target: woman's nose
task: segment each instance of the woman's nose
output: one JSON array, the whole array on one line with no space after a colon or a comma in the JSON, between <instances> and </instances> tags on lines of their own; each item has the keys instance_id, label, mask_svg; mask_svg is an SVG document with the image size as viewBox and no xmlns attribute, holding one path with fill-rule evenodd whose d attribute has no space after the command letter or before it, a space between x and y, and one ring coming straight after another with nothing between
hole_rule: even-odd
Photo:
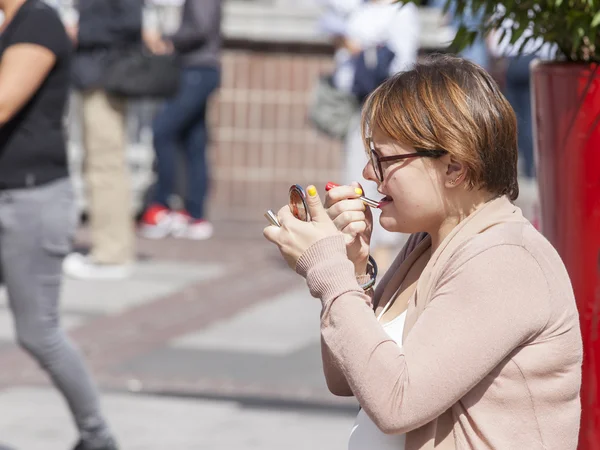
<instances>
[{"instance_id":1,"label":"woman's nose","mask_svg":"<svg viewBox=\"0 0 600 450\"><path fill-rule=\"evenodd\" d=\"M369 160L363 169L363 170L362 174L364 179L378 183L379 181L376 176L373 166L372 162Z\"/></svg>"}]
</instances>

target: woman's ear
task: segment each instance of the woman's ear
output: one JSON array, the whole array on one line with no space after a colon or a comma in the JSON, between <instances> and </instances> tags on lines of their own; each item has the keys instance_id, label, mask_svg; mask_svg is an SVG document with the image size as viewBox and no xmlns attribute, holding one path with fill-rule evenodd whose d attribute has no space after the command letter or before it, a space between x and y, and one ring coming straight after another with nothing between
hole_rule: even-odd
<instances>
[{"instance_id":1,"label":"woman's ear","mask_svg":"<svg viewBox=\"0 0 600 450\"><path fill-rule=\"evenodd\" d=\"M444 183L446 187L453 187L459 185L463 181L465 177L466 169L463 163L455 159L452 155L447 154L442 157L442 160L446 169L444 176Z\"/></svg>"}]
</instances>

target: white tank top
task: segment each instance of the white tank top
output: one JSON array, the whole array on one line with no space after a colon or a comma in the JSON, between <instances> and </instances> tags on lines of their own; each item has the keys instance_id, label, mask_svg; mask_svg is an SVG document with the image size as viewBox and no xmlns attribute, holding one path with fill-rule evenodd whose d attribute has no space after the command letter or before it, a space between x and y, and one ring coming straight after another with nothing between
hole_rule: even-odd
<instances>
[{"instance_id":1,"label":"white tank top","mask_svg":"<svg viewBox=\"0 0 600 450\"><path fill-rule=\"evenodd\" d=\"M387 435L382 432L369 417L362 408L358 414L351 432L348 446L348 450L405 450L405 434L397 435ZM407 311L405 311L399 316L382 326L390 337L401 347L402 345L402 339ZM389 302L381 312L378 318L379 321L387 309L387 307L393 302Z\"/></svg>"}]
</instances>

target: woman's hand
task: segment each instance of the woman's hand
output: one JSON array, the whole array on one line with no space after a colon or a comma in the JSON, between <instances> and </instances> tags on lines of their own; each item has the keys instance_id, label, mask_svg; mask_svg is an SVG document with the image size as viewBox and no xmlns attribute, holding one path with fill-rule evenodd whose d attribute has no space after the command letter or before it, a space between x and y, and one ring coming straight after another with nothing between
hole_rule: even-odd
<instances>
[{"instance_id":1,"label":"woman's hand","mask_svg":"<svg viewBox=\"0 0 600 450\"><path fill-rule=\"evenodd\" d=\"M173 53L174 50L173 45L170 41L165 40L158 32L152 31L145 31L143 34L143 40L147 48L154 54L161 55Z\"/></svg>"},{"instance_id":2,"label":"woman's hand","mask_svg":"<svg viewBox=\"0 0 600 450\"><path fill-rule=\"evenodd\" d=\"M284 258L290 267L295 270L297 262L301 255L309 248L318 241L324 238L337 235L340 233L326 212L314 186L309 186L307 190L307 202L310 215L312 219L309 223L295 218L287 205L281 208L276 215L282 227L277 227L272 225L265 228L263 233L266 238L277 245Z\"/></svg>"},{"instance_id":3,"label":"woman's hand","mask_svg":"<svg viewBox=\"0 0 600 450\"><path fill-rule=\"evenodd\" d=\"M66 25L65 28L66 31L68 36L72 42L74 46L77 46L78 42L78 37L79 29L77 24L74 24L70 25Z\"/></svg>"},{"instance_id":4,"label":"woman's hand","mask_svg":"<svg viewBox=\"0 0 600 450\"><path fill-rule=\"evenodd\" d=\"M356 274L361 275L365 273L369 254L369 249L373 223L373 218L370 209L362 201L357 198L363 194L361 186L355 182L348 186L338 186L328 191L325 200L325 207L328 215L336 226L336 228L344 234L346 245L348 258L354 263Z\"/></svg>"}]
</instances>

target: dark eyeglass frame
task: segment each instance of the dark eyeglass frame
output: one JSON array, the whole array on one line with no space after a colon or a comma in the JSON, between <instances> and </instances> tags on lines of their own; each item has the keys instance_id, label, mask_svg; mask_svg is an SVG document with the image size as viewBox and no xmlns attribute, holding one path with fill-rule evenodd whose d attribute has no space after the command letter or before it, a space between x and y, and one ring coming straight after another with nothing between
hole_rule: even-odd
<instances>
[{"instance_id":1,"label":"dark eyeglass frame","mask_svg":"<svg viewBox=\"0 0 600 450\"><path fill-rule=\"evenodd\" d=\"M432 150L424 149L419 149L415 152L401 155L397 155L381 157L377 154L371 146L372 142L369 148L369 153L370 161L373 166L375 174L381 183L383 180L383 169L381 165L382 162L395 162L412 158L421 157L438 158L446 154L447 150L436 149Z\"/></svg>"}]
</instances>

